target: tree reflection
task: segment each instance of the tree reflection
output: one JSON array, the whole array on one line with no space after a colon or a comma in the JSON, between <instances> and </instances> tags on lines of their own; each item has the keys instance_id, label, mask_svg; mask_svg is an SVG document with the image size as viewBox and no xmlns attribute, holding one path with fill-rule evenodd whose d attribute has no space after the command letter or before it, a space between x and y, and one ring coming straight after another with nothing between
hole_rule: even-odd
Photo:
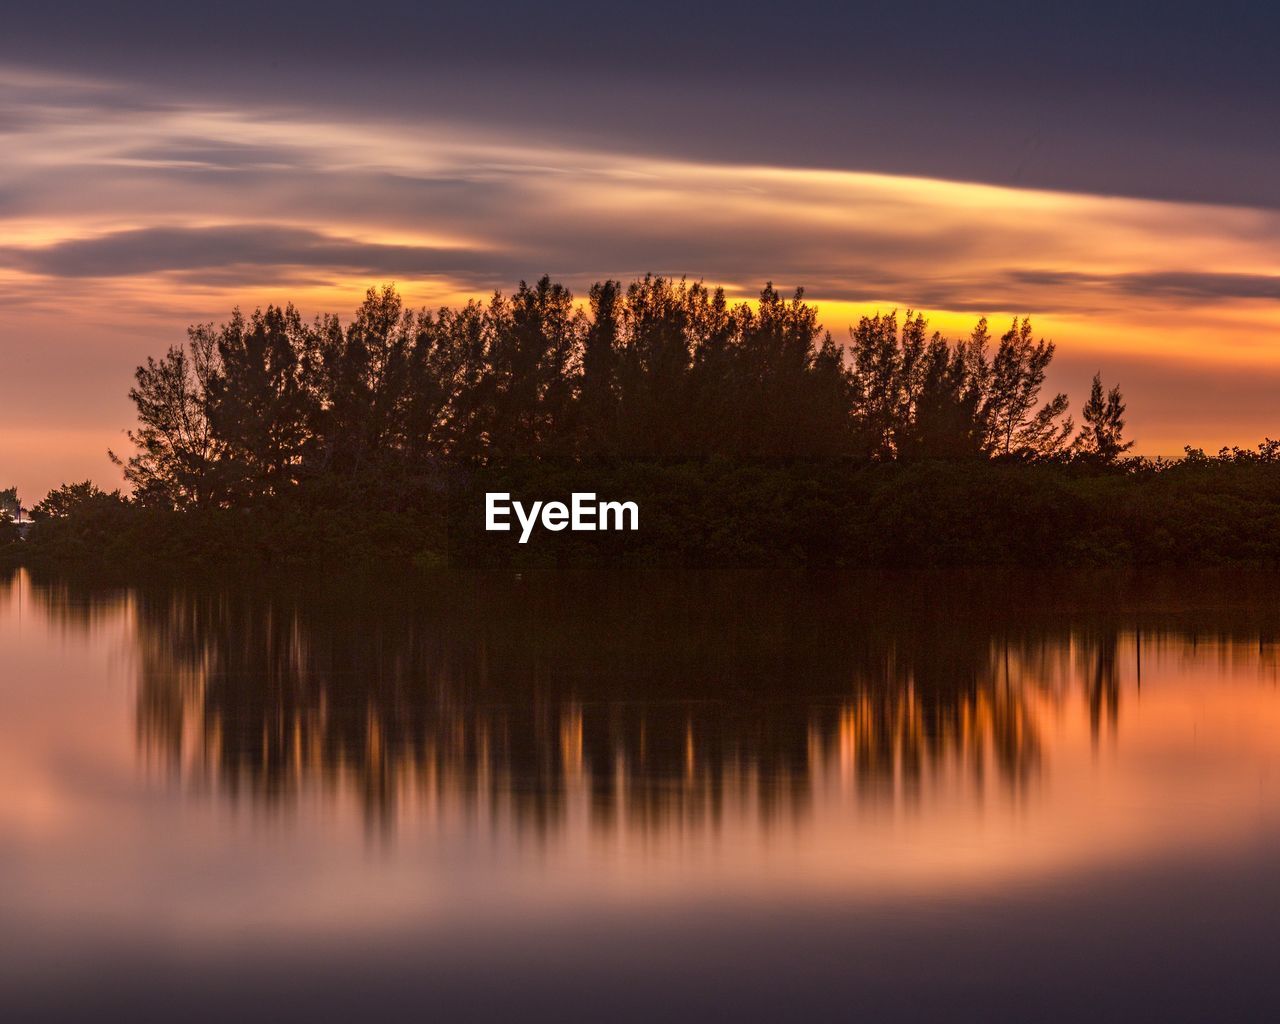
<instances>
[{"instance_id":1,"label":"tree reflection","mask_svg":"<svg viewBox=\"0 0 1280 1024\"><path fill-rule=\"evenodd\" d=\"M1276 602L1271 597L1242 606L1200 592L1194 607L1158 582L1134 589L1026 579L722 576L561 576L439 578L425 586L333 593L158 587L106 592L47 581L32 587L33 598L68 628L87 627L107 607L129 607L137 666L137 739L147 760L186 784L266 807L284 808L305 792L356 798L371 828L388 829L408 806L454 806L543 834L558 827L578 800L598 828L715 824L728 802L751 806L766 823L806 813L817 791L840 787L858 807L915 802L938 779L984 792L1024 790L1043 767L1042 723L1046 711L1082 698L1095 734L1120 725L1122 678L1134 679L1135 631L1151 646L1168 637L1246 636L1268 651L1275 635Z\"/></svg>"}]
</instances>

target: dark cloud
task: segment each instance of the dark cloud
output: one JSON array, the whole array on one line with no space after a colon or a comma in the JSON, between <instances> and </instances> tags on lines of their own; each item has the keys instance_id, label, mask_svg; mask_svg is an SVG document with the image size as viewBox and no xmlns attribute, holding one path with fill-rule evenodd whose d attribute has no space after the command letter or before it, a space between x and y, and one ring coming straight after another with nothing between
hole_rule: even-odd
<instances>
[{"instance_id":1,"label":"dark cloud","mask_svg":"<svg viewBox=\"0 0 1280 1024\"><path fill-rule=\"evenodd\" d=\"M768 279L834 298L908 294L926 284L917 272L922 255L955 263L982 243L981 232L941 229L922 239L878 229L838 226L797 233L788 218L738 219L721 227L697 221L697 215L656 218L638 213L592 218L576 212L551 218L531 213L532 200L505 185L484 188L375 176L336 184L321 177L315 191L304 181L293 185L285 209L292 218L323 220L335 211L395 213L398 205L384 197L361 202L361 194L378 194L378 181L404 187L395 194L402 210L412 205L414 214L400 216L403 227L427 230L433 224L452 235L477 239L474 247L374 243L300 227L253 222L212 227L158 226L66 240L42 247L0 247L0 266L57 278L121 277L162 273L190 273L194 283L217 284L299 280L298 268L383 276L440 276L486 289L549 273L580 289L603 277L629 278L650 272L689 277L754 292Z\"/></svg>"},{"instance_id":2,"label":"dark cloud","mask_svg":"<svg viewBox=\"0 0 1280 1024\"><path fill-rule=\"evenodd\" d=\"M1006 276L1012 283L1046 287L1063 287L1076 290L1089 289L1126 297L1192 301L1280 299L1280 276L1266 275L1193 271L1166 271L1102 275L1063 271L1022 270L1009 272Z\"/></svg>"},{"instance_id":3,"label":"dark cloud","mask_svg":"<svg viewBox=\"0 0 1280 1024\"><path fill-rule=\"evenodd\" d=\"M1173 303L1198 303L1280 299L1280 276L1190 271L1147 272L1106 275L1050 270L1010 270L979 277L960 274L931 277L905 265L896 272L879 263L865 262L834 271L829 268L797 278L810 293L829 301L886 302L905 308L944 310L980 314L995 310L1106 315L1128 300L1155 300L1163 309Z\"/></svg>"},{"instance_id":4,"label":"dark cloud","mask_svg":"<svg viewBox=\"0 0 1280 1024\"><path fill-rule=\"evenodd\" d=\"M1009 270L982 277L923 274L918 261L923 253L959 266L973 239L961 234L916 240L874 232L840 232L840 263L814 261L812 239L796 240L781 226L767 224L734 233L732 246L723 237L700 240L671 237L669 226L651 234L619 234L608 227L572 223L553 236L523 225L495 249L374 243L291 226L248 224L207 227L155 227L73 239L42 247L0 249L0 265L53 278L109 278L162 273L205 286L319 283L324 272L367 275L372 279L439 277L476 289L507 288L520 279L551 273L580 291L602 276L629 278L651 272L702 279L750 294L770 279L787 289L799 286L827 301L884 302L906 307L975 312L1016 309L1081 313L1103 310L1127 299L1191 302L1280 299L1280 276L1176 271L1103 275L1061 270Z\"/></svg>"},{"instance_id":5,"label":"dark cloud","mask_svg":"<svg viewBox=\"0 0 1280 1024\"><path fill-rule=\"evenodd\" d=\"M641 8L563 0L546 6L500 0L482 5L445 5L387 0L371 18L360 5L329 2L263 4L232 0L215 5L179 5L143 0L127 6L54 2L6 11L0 59L140 83L141 93L199 102L224 100L319 113L346 111L412 126L428 120L475 124L552 141L721 161L870 170L1088 192L1280 207L1280 76L1274 73L1274 42L1280 35L1280 8L1262 3L1031 4L1009 0L836 2L679 4L657 0Z\"/></svg>"},{"instance_id":6,"label":"dark cloud","mask_svg":"<svg viewBox=\"0 0 1280 1024\"><path fill-rule=\"evenodd\" d=\"M198 228L158 227L117 232L98 237L73 239L42 247L0 249L0 262L26 272L65 278L114 277L175 271L211 270L236 266L255 267L311 267L374 275L430 275L446 273L452 276L487 274L510 263L508 257L497 258L467 249L369 243L299 228L255 224Z\"/></svg>"}]
</instances>

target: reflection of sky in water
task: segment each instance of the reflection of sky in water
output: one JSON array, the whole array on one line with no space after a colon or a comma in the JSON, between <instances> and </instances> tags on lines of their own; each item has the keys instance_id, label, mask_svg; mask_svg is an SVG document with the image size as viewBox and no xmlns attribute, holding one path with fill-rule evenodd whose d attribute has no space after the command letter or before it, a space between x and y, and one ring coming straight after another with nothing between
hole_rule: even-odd
<instances>
[{"instance_id":1,"label":"reflection of sky in water","mask_svg":"<svg viewBox=\"0 0 1280 1024\"><path fill-rule=\"evenodd\" d=\"M854 923L893 918L904 942L937 938L958 907L975 903L995 936L1017 936L1027 907L1042 906L1038 929L1064 927L1072 911L1056 902L1080 888L1087 903L1132 873L1123 891L1144 894L1130 922L1174 915L1168 935L1143 932L1145 942L1192 941L1207 918L1236 904L1216 899L1184 921L1170 907L1255 875L1272 882L1280 734L1272 600L1214 606L1214 594L1147 602L1072 604L1030 613L1019 595L939 598L935 607L881 588L772 594L773 586L696 587L678 603L659 584L640 615L621 598L513 592L510 584L374 608L229 594L87 593L37 586L24 576L12 580L0 609L0 943L10 980L68 961L88 972L118 958L188 955L208 964L319 957L332 946L390 943L396 950L449 948L457 978L521 935L541 934L542 981L564 966L557 943L586 942L596 979L610 978L607 960L639 941L644 964L703 930L726 959L691 951L680 969L729 967L752 955L725 914L751 917L755 954L786 959L798 928L812 939L830 914L843 923L837 946L862 943ZM1171 902L1165 874L1190 873ZM1256 890L1258 914L1276 905L1268 890Z\"/></svg>"}]
</instances>

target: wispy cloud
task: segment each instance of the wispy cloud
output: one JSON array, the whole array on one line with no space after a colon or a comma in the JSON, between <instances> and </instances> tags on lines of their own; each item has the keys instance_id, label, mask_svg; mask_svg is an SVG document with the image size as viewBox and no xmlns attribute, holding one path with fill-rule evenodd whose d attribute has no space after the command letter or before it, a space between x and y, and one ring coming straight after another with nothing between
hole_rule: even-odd
<instances>
[{"instance_id":1,"label":"wispy cloud","mask_svg":"<svg viewBox=\"0 0 1280 1024\"><path fill-rule=\"evenodd\" d=\"M245 274L260 274L263 268L315 268L371 276L465 274L494 270L495 257L476 251L416 245L373 243L301 228L258 224L236 224L207 227L152 227L113 232L91 238L72 238L42 246L0 249L0 263L33 274L62 278L137 276L175 271L242 269Z\"/></svg>"},{"instance_id":2,"label":"wispy cloud","mask_svg":"<svg viewBox=\"0 0 1280 1024\"><path fill-rule=\"evenodd\" d=\"M1242 300L1280 300L1280 274L1221 273L1209 271L1167 271L1124 273L1105 275L1065 271L1039 270L1011 271L1009 280L1034 287L1075 289L1122 296L1190 303Z\"/></svg>"},{"instance_id":3,"label":"wispy cloud","mask_svg":"<svg viewBox=\"0 0 1280 1024\"><path fill-rule=\"evenodd\" d=\"M88 81L34 81L0 76L0 109L14 115L3 135L9 157L0 172L0 223L5 229L4 265L41 278L145 276L210 268L244 267L247 286L268 266L330 271L334 276L422 274L456 282L458 290L545 271L585 284L585 277L658 271L689 274L749 289L768 279L808 286L815 296L854 302L890 301L937 308L1094 312L1136 298L1155 302L1194 298L1223 302L1274 298L1268 279L1280 269L1272 241L1280 232L1280 214L1271 211L1096 197L874 174L675 160L548 145L544 140L443 122L355 122L308 111L155 102L124 88Z\"/></svg>"}]
</instances>

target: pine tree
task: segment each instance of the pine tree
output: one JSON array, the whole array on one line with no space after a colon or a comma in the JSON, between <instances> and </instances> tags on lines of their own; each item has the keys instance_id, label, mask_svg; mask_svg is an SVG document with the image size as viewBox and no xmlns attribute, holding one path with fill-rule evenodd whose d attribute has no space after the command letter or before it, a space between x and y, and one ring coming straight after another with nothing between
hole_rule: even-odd
<instances>
[{"instance_id":1,"label":"pine tree","mask_svg":"<svg viewBox=\"0 0 1280 1024\"><path fill-rule=\"evenodd\" d=\"M1090 396L1082 410L1083 425L1075 442L1075 450L1080 457L1106 465L1114 465L1125 452L1133 447L1134 441L1123 442L1125 405L1119 387L1115 386L1105 393L1100 374L1096 373L1093 379Z\"/></svg>"},{"instance_id":2,"label":"pine tree","mask_svg":"<svg viewBox=\"0 0 1280 1024\"><path fill-rule=\"evenodd\" d=\"M1034 341L1029 317L1014 321L1009 331L1002 337L992 365L983 406L983 415L987 429L986 450L993 456L1033 459L1051 458L1062 453L1068 444L1074 425L1070 417L1065 416L1069 404L1066 394L1059 393L1040 406L1039 401L1047 370L1055 351L1055 345L1043 339Z\"/></svg>"}]
</instances>

